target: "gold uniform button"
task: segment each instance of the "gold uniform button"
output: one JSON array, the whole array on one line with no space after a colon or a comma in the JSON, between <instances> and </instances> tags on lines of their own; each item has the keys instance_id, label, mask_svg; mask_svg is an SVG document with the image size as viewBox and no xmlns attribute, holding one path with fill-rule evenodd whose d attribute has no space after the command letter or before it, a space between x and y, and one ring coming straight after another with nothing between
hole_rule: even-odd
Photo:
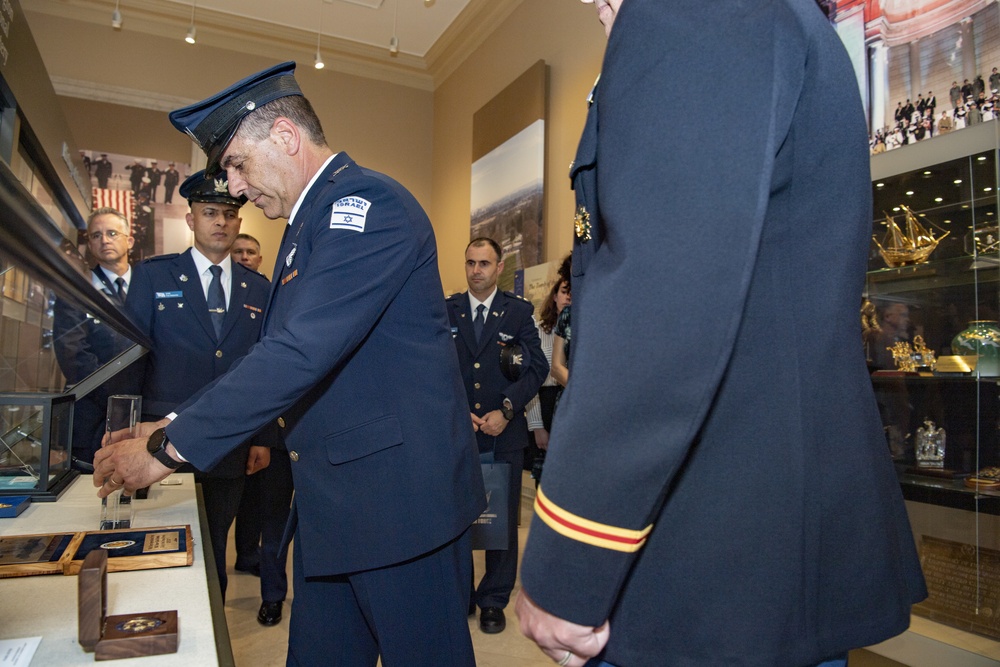
<instances>
[{"instance_id":1,"label":"gold uniform button","mask_svg":"<svg viewBox=\"0 0 1000 667\"><path fill-rule=\"evenodd\" d=\"M285 421L282 417L278 417L277 422L278 426L281 428L285 428Z\"/></svg>"},{"instance_id":2,"label":"gold uniform button","mask_svg":"<svg viewBox=\"0 0 1000 667\"><path fill-rule=\"evenodd\" d=\"M298 461L299 457L298 453L293 450L289 452L289 456L290 460L294 462Z\"/></svg>"},{"instance_id":3,"label":"gold uniform button","mask_svg":"<svg viewBox=\"0 0 1000 667\"><path fill-rule=\"evenodd\" d=\"M480 369L480 364L481 363L477 362L474 364L474 368L478 369L479 367Z\"/></svg>"},{"instance_id":4,"label":"gold uniform button","mask_svg":"<svg viewBox=\"0 0 1000 667\"><path fill-rule=\"evenodd\" d=\"M215 354L215 355L217 358L221 358L223 356L223 352L221 350L217 350Z\"/></svg>"},{"instance_id":5,"label":"gold uniform button","mask_svg":"<svg viewBox=\"0 0 1000 667\"><path fill-rule=\"evenodd\" d=\"M474 384L474 388L476 389L480 389L481 385L478 382Z\"/></svg>"},{"instance_id":6,"label":"gold uniform button","mask_svg":"<svg viewBox=\"0 0 1000 667\"><path fill-rule=\"evenodd\" d=\"M480 409L481 408L481 404L480 403L476 403L475 406L476 409Z\"/></svg>"}]
</instances>

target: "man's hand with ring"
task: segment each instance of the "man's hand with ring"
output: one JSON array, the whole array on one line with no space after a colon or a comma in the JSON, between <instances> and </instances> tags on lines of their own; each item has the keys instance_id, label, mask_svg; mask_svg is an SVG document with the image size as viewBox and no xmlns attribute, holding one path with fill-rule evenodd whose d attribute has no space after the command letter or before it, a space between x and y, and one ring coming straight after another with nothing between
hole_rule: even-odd
<instances>
[{"instance_id":1,"label":"man's hand with ring","mask_svg":"<svg viewBox=\"0 0 1000 667\"><path fill-rule=\"evenodd\" d=\"M172 471L151 456L146 447L147 438L143 437L123 441L103 447L95 453L93 483L95 487L99 487L98 496L102 498L124 486L126 495L130 495L137 489L145 487L168 476Z\"/></svg>"}]
</instances>

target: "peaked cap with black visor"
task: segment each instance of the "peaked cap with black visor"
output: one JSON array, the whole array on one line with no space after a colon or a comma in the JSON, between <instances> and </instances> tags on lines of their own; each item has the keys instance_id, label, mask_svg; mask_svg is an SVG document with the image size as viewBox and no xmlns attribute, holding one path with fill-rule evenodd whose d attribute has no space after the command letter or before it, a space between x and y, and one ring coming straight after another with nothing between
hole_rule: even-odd
<instances>
[{"instance_id":1,"label":"peaked cap with black visor","mask_svg":"<svg viewBox=\"0 0 1000 667\"><path fill-rule=\"evenodd\" d=\"M198 202L228 204L240 208L247 202L247 198L243 195L235 197L230 194L225 173L221 173L217 178L207 177L205 171L201 170L188 177L179 188L179 194L190 203Z\"/></svg>"},{"instance_id":2,"label":"peaked cap with black visor","mask_svg":"<svg viewBox=\"0 0 1000 667\"><path fill-rule=\"evenodd\" d=\"M241 121L258 107L283 97L303 94L293 76L296 65L295 61L288 61L254 74L234 84L221 92L195 104L173 111L169 115L170 122L179 130L189 135L207 155L206 175L210 177L215 175L221 170L220 159L239 127Z\"/></svg>"}]
</instances>

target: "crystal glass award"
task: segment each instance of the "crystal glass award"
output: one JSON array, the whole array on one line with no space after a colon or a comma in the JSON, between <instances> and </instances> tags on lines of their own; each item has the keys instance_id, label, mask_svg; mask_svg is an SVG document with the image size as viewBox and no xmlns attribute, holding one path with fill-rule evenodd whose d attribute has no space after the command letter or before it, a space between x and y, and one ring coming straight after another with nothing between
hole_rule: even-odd
<instances>
[{"instance_id":1,"label":"crystal glass award","mask_svg":"<svg viewBox=\"0 0 1000 667\"><path fill-rule=\"evenodd\" d=\"M142 397L138 395L114 395L108 398L106 425L106 434L115 434L116 440L137 436L141 412ZM104 530L130 528L134 519L134 509L131 496L124 494L124 489L118 489L107 496L102 502L102 512L100 529Z\"/></svg>"}]
</instances>

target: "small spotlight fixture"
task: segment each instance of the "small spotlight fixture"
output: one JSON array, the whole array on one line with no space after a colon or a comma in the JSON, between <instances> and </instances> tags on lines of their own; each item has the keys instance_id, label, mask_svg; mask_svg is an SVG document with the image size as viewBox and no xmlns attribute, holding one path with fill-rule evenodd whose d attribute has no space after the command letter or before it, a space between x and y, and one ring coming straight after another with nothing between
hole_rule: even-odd
<instances>
[{"instance_id":1,"label":"small spotlight fixture","mask_svg":"<svg viewBox=\"0 0 1000 667\"><path fill-rule=\"evenodd\" d=\"M988 192L992 191L992 187L986 187L985 189L984 187L984 192Z\"/></svg>"},{"instance_id":2,"label":"small spotlight fixture","mask_svg":"<svg viewBox=\"0 0 1000 667\"><path fill-rule=\"evenodd\" d=\"M987 158L985 156L981 156L976 159L979 161L986 161Z\"/></svg>"},{"instance_id":3,"label":"small spotlight fixture","mask_svg":"<svg viewBox=\"0 0 1000 667\"><path fill-rule=\"evenodd\" d=\"M876 186L877 188L881 188L884 187L885 184L880 182L881 183L877 183Z\"/></svg>"},{"instance_id":4,"label":"small spotlight fixture","mask_svg":"<svg viewBox=\"0 0 1000 667\"><path fill-rule=\"evenodd\" d=\"M963 182L962 179L956 179L952 182L957 185L958 185L962 183Z\"/></svg>"},{"instance_id":5,"label":"small spotlight fixture","mask_svg":"<svg viewBox=\"0 0 1000 667\"><path fill-rule=\"evenodd\" d=\"M185 37L185 41L189 44L196 44L195 10L196 6L196 1L192 0L192 8L190 26Z\"/></svg>"},{"instance_id":6,"label":"small spotlight fixture","mask_svg":"<svg viewBox=\"0 0 1000 667\"><path fill-rule=\"evenodd\" d=\"M894 207L892 210L895 212L899 212L901 210L900 207Z\"/></svg>"},{"instance_id":7,"label":"small spotlight fixture","mask_svg":"<svg viewBox=\"0 0 1000 667\"><path fill-rule=\"evenodd\" d=\"M319 70L324 68L325 64L321 56L319 51L317 50L314 61L314 67Z\"/></svg>"},{"instance_id":8,"label":"small spotlight fixture","mask_svg":"<svg viewBox=\"0 0 1000 667\"><path fill-rule=\"evenodd\" d=\"M906 194L908 196L912 196L914 193L914 191L910 190L911 191L906 191L905 195Z\"/></svg>"},{"instance_id":9,"label":"small spotlight fixture","mask_svg":"<svg viewBox=\"0 0 1000 667\"><path fill-rule=\"evenodd\" d=\"M944 198L938 197L934 199L935 202L940 203L944 200L942 199Z\"/></svg>"},{"instance_id":10,"label":"small spotlight fixture","mask_svg":"<svg viewBox=\"0 0 1000 667\"><path fill-rule=\"evenodd\" d=\"M932 172L928 170L923 172L923 175L931 175Z\"/></svg>"},{"instance_id":11,"label":"small spotlight fixture","mask_svg":"<svg viewBox=\"0 0 1000 667\"><path fill-rule=\"evenodd\" d=\"M394 56L398 54L399 48L399 42L397 34L398 3L398 2L398 0L394 3L393 31L389 44L389 53Z\"/></svg>"},{"instance_id":12,"label":"small spotlight fixture","mask_svg":"<svg viewBox=\"0 0 1000 667\"><path fill-rule=\"evenodd\" d=\"M120 1L116 0L115 8L112 13L111 24L112 28L116 30L121 30L123 22L122 15L119 8L119 2Z\"/></svg>"}]
</instances>

